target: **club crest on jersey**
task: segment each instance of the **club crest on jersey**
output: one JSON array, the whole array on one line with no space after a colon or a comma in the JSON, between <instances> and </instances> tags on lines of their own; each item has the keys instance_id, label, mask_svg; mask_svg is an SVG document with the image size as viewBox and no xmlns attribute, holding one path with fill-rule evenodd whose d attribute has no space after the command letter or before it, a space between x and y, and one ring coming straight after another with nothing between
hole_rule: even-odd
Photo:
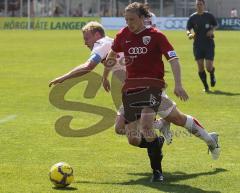
<instances>
[{"instance_id":1,"label":"club crest on jersey","mask_svg":"<svg viewBox=\"0 0 240 193\"><path fill-rule=\"evenodd\" d=\"M143 43L144 45L148 45L150 43L151 37L149 36L144 36L143 38L142 36Z\"/></svg>"}]
</instances>

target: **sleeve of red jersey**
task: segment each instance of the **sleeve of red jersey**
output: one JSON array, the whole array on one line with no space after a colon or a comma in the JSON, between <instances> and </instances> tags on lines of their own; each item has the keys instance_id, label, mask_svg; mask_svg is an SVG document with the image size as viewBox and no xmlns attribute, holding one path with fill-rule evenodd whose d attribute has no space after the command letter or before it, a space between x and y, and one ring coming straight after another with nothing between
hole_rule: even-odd
<instances>
[{"instance_id":1,"label":"sleeve of red jersey","mask_svg":"<svg viewBox=\"0 0 240 193\"><path fill-rule=\"evenodd\" d=\"M178 57L173 47L168 40L164 34L160 34L159 41L159 45L162 52L162 53L168 61L170 61L176 58L178 58Z\"/></svg>"},{"instance_id":2,"label":"sleeve of red jersey","mask_svg":"<svg viewBox=\"0 0 240 193\"><path fill-rule=\"evenodd\" d=\"M112 47L111 47L114 52L123 52L121 40L122 38L122 31L124 30L122 30L118 32L113 42Z\"/></svg>"}]
</instances>

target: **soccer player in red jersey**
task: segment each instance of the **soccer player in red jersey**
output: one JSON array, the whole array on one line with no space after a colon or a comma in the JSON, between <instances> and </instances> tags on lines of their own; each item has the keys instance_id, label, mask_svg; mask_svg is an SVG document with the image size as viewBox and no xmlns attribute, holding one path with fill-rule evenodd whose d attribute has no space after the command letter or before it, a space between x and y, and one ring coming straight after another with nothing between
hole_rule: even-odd
<instances>
[{"instance_id":1,"label":"soccer player in red jersey","mask_svg":"<svg viewBox=\"0 0 240 193\"><path fill-rule=\"evenodd\" d=\"M148 12L143 4L135 2L125 7L125 19L128 26L121 30L116 36L111 50L108 55L103 76L103 86L107 91L111 88L107 78L111 68L115 62L117 52L124 52L126 64L127 76L122 89L122 99L125 113L124 115L127 122L126 127L128 140L130 144L142 148L147 148L153 174L152 181L162 181L163 179L161 164L163 139L157 136L152 128L152 126L156 112L162 111L174 102L167 98L163 99L162 92L165 87L164 74L164 64L161 57L164 55L171 65L172 70L175 82L174 94L184 101L188 100L188 95L182 86L180 65L176 53L166 37L166 36L155 28L146 28L144 25L144 18L148 17ZM205 141L211 152L213 159L217 159L220 153L220 149L218 145L218 135L215 133L207 133L201 124L194 118L181 112L175 105L166 115L165 120L186 128L191 133Z\"/></svg>"}]
</instances>

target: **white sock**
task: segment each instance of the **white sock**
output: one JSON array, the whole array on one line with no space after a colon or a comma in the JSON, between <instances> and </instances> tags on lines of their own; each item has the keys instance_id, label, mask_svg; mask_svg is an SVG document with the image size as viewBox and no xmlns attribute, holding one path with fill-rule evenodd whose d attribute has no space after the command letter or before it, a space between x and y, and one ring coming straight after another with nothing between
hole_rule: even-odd
<instances>
[{"instance_id":1,"label":"white sock","mask_svg":"<svg viewBox=\"0 0 240 193\"><path fill-rule=\"evenodd\" d=\"M187 115L187 119L185 124L184 127L188 129L188 131L206 142L207 145L215 148L216 146L216 142L212 138L201 125L196 119L189 115Z\"/></svg>"}]
</instances>

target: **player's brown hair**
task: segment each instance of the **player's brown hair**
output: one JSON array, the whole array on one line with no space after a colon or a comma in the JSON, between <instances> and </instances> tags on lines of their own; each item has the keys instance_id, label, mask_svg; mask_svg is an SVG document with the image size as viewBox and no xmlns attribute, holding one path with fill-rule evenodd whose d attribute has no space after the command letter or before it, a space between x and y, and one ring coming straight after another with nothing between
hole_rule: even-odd
<instances>
[{"instance_id":1,"label":"player's brown hair","mask_svg":"<svg viewBox=\"0 0 240 193\"><path fill-rule=\"evenodd\" d=\"M144 4L136 2L134 2L130 4L125 8L125 12L129 12L127 11L135 13L140 17L143 16L146 18L149 17L151 17L151 16L147 8Z\"/></svg>"},{"instance_id":2,"label":"player's brown hair","mask_svg":"<svg viewBox=\"0 0 240 193\"><path fill-rule=\"evenodd\" d=\"M205 5L205 0L196 0L196 2L200 1L201 2Z\"/></svg>"}]
</instances>

